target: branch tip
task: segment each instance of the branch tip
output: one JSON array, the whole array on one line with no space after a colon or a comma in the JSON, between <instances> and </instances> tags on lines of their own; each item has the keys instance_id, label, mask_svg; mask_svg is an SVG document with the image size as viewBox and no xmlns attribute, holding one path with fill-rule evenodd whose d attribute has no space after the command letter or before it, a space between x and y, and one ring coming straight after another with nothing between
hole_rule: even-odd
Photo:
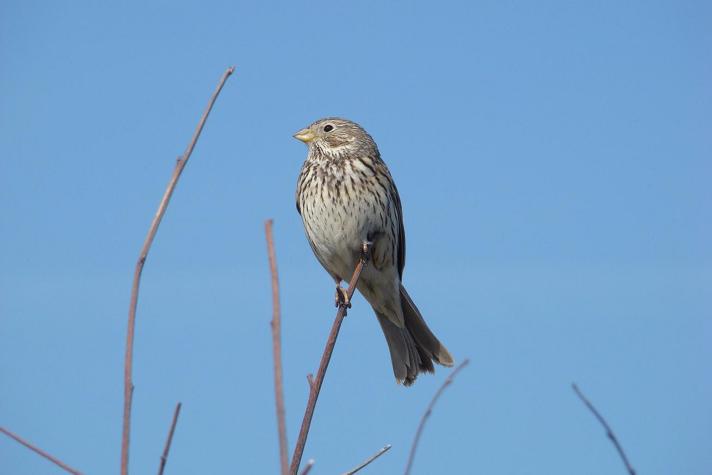
<instances>
[{"instance_id":1,"label":"branch tip","mask_svg":"<svg viewBox=\"0 0 712 475\"><path fill-rule=\"evenodd\" d=\"M160 458L160 462L159 466L158 475L162 475L164 471L167 461L169 452L176 427L179 415L183 404L179 401L176 405L166 441L163 452Z\"/></svg>"},{"instance_id":2,"label":"branch tip","mask_svg":"<svg viewBox=\"0 0 712 475\"><path fill-rule=\"evenodd\" d=\"M429 418L436 403L446 388L451 385L458 373L469 364L469 359L465 358L454 370L452 370L440 387L436 392L422 416L413 441L404 473L404 475L408 475L412 467L414 461L416 450L426 422L428 418Z\"/></svg>"},{"instance_id":3,"label":"branch tip","mask_svg":"<svg viewBox=\"0 0 712 475\"><path fill-rule=\"evenodd\" d=\"M392 445L391 444L387 444L373 455L357 466L349 471L344 473L344 475L352 475L359 471L368 465L386 452L391 449Z\"/></svg>"},{"instance_id":4,"label":"branch tip","mask_svg":"<svg viewBox=\"0 0 712 475\"><path fill-rule=\"evenodd\" d=\"M607 437L611 440L627 470L629 475L636 475L635 471L628 459L624 450L613 431L603 416L598 411L595 407L579 388L576 383L572 383L572 388L578 397L596 418L606 431Z\"/></svg>"}]
</instances>

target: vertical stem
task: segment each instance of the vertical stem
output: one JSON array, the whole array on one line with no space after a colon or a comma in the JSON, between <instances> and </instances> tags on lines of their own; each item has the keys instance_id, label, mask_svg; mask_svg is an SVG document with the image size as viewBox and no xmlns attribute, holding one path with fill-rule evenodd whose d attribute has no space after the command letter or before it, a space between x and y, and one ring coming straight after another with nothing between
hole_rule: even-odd
<instances>
[{"instance_id":1,"label":"vertical stem","mask_svg":"<svg viewBox=\"0 0 712 475\"><path fill-rule=\"evenodd\" d=\"M279 283L272 229L273 221L268 219L265 223L265 230L267 245L272 287L273 315L271 323L273 355L275 399L278 431L281 474L288 475L289 466L285 414L285 407L283 389L283 377L281 347L281 314L279 294Z\"/></svg>"},{"instance_id":2,"label":"vertical stem","mask_svg":"<svg viewBox=\"0 0 712 475\"><path fill-rule=\"evenodd\" d=\"M136 313L141 275L147 256L171 197L182 172L196 144L211 110L228 77L234 72L234 67L230 67L223 74L216 89L210 99L207 106L183 155L178 159L172 175L150 226L135 267L129 308L124 366L124 403L122 433L121 466L121 475L128 475L131 412L132 408L132 398L134 387L132 379L133 355Z\"/></svg>"}]
</instances>

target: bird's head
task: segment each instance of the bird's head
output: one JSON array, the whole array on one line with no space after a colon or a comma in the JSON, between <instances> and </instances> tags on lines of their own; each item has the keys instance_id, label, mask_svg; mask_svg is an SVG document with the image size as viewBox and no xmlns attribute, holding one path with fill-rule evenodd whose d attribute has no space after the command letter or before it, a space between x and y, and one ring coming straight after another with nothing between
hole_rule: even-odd
<instances>
[{"instance_id":1,"label":"bird's head","mask_svg":"<svg viewBox=\"0 0 712 475\"><path fill-rule=\"evenodd\" d=\"M293 137L309 145L310 151L316 150L330 157L339 157L343 155L360 154L377 155L378 151L375 143L369 134L359 125L349 120L338 118L325 118L316 121L307 127L298 131Z\"/></svg>"}]
</instances>

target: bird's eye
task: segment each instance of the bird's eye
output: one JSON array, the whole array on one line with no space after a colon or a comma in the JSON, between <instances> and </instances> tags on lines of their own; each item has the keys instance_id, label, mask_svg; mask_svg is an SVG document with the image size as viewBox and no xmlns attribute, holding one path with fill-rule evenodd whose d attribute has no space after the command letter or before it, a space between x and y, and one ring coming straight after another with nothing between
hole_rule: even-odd
<instances>
[{"instance_id":1,"label":"bird's eye","mask_svg":"<svg viewBox=\"0 0 712 475\"><path fill-rule=\"evenodd\" d=\"M334 128L331 124L327 124L323 129L325 132L329 132L333 130Z\"/></svg>"}]
</instances>

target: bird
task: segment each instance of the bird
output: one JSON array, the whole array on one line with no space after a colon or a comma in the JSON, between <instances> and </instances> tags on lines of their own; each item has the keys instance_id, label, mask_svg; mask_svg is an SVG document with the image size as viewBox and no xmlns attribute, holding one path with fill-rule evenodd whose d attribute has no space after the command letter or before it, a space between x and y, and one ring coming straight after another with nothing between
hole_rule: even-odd
<instances>
[{"instance_id":1,"label":"bird","mask_svg":"<svg viewBox=\"0 0 712 475\"><path fill-rule=\"evenodd\" d=\"M369 254L369 261L362 271L356 287L373 308L387 342L396 382L408 387L414 383L420 372L434 373L434 362L444 366L452 366L454 361L450 353L429 328L402 282L406 251L405 234L401 201L395 183L372 137L357 123L336 116L318 120L292 135L307 145L308 153L298 178L296 194L296 208L301 216L308 241L317 259L336 282L336 305L350 306L348 295L340 286L341 281L349 279L367 249Z\"/></svg>"}]
</instances>

